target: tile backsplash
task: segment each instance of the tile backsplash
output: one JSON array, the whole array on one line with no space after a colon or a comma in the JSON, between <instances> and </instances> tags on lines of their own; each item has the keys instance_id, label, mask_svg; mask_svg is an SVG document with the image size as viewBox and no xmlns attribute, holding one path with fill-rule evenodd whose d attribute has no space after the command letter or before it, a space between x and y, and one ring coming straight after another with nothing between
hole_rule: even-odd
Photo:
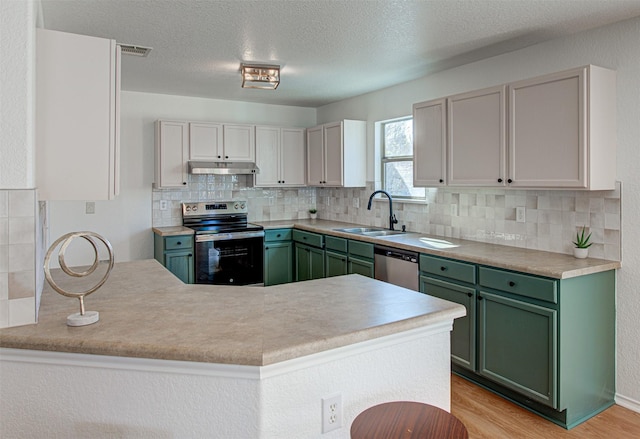
<instances>
[{"instance_id":1,"label":"tile backsplash","mask_svg":"<svg viewBox=\"0 0 640 439\"><path fill-rule=\"evenodd\" d=\"M36 191L28 188L23 190L0 190L0 327L17 326L31 323L35 323L36 313L36 249L37 245L36 228Z\"/></svg>"},{"instance_id":2,"label":"tile backsplash","mask_svg":"<svg viewBox=\"0 0 640 439\"><path fill-rule=\"evenodd\" d=\"M572 242L578 228L585 225L592 234L593 243L588 256L621 261L621 182L611 191L580 191L440 188L428 190L427 203L403 202L394 199L394 210L400 225L406 225L408 231L560 253L572 254ZM371 182L365 188L348 189L336 188L293 188L287 189L253 188L251 176L232 176L192 175L185 189L153 189L153 226L170 226L182 224L180 203L184 201L200 201L234 199L248 200L250 221L263 221L308 218L308 208L317 206L319 218L388 228L388 203L385 198L374 202L371 212L366 209L368 200L375 187ZM525 222L516 221L516 207L525 207ZM167 200L167 210L160 210L160 200Z\"/></svg>"}]
</instances>

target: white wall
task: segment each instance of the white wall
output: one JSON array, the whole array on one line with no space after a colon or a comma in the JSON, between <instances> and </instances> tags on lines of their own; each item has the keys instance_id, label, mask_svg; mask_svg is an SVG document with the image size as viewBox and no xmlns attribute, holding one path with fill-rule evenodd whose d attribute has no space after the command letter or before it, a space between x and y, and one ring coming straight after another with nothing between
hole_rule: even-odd
<instances>
[{"instance_id":1,"label":"white wall","mask_svg":"<svg viewBox=\"0 0 640 439\"><path fill-rule=\"evenodd\" d=\"M72 231L89 230L101 234L113 244L116 261L124 261L153 258L152 209L152 185L154 178L154 122L158 119L231 122L308 127L315 124L317 110L309 108L282 106L144 93L126 92L122 93L121 108L121 193L114 201L96 201L96 214L85 214L85 202L50 202L50 221L49 234L51 242L64 234ZM88 252L90 247L71 249L67 262L71 264L92 263L94 254Z\"/></svg>"},{"instance_id":2,"label":"white wall","mask_svg":"<svg viewBox=\"0 0 640 439\"><path fill-rule=\"evenodd\" d=\"M1 1L0 6L0 15L2 19L0 30L0 111L0 189L13 189L34 188L34 128L35 78L35 34L34 25L36 18L35 2L30 1Z\"/></svg>"},{"instance_id":3,"label":"white wall","mask_svg":"<svg viewBox=\"0 0 640 439\"><path fill-rule=\"evenodd\" d=\"M640 242L640 228L635 226L640 216L640 174L637 169L640 162L640 27L640 18L631 20L548 42L438 73L401 85L318 108L318 123L348 118L369 120L368 157L373 157L373 122L411 114L411 107L413 103L562 70L586 64L593 64L617 70L617 105L618 139L617 174L623 185L622 200L623 227L622 232L623 251L622 268L618 273L617 306L617 401L640 411L640 319L640 295L636 293L640 281L640 248L635 243ZM368 181L374 180L373 161L368 161Z\"/></svg>"}]
</instances>

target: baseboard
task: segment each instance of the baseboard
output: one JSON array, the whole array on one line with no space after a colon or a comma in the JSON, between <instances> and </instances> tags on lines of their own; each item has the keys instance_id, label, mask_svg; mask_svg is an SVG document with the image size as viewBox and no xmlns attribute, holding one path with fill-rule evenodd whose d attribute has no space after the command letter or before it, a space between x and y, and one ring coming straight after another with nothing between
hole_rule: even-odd
<instances>
[{"instance_id":1,"label":"baseboard","mask_svg":"<svg viewBox=\"0 0 640 439\"><path fill-rule=\"evenodd\" d=\"M640 401L635 400L616 393L615 398L615 402L619 405L635 412L640 413Z\"/></svg>"}]
</instances>

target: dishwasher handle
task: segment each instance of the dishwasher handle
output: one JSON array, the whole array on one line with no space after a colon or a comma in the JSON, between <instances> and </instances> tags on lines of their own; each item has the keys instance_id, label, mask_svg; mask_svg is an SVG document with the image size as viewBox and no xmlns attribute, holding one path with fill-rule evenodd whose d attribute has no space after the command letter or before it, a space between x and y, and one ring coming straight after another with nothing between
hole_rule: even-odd
<instances>
[{"instance_id":1,"label":"dishwasher handle","mask_svg":"<svg viewBox=\"0 0 640 439\"><path fill-rule=\"evenodd\" d=\"M378 246L374 246L374 254L405 261L414 263L418 263L418 254L414 252L406 251L385 247Z\"/></svg>"}]
</instances>

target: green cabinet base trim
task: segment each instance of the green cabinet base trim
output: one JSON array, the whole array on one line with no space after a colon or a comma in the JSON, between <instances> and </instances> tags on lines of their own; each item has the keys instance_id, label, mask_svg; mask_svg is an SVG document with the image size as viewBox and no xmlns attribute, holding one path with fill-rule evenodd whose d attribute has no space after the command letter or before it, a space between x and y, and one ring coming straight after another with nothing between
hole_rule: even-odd
<instances>
[{"instance_id":1,"label":"green cabinet base trim","mask_svg":"<svg viewBox=\"0 0 640 439\"><path fill-rule=\"evenodd\" d=\"M194 268L194 240L193 235L178 235L164 236L154 233L154 257L184 283L193 284L195 275Z\"/></svg>"},{"instance_id":2,"label":"green cabinet base trim","mask_svg":"<svg viewBox=\"0 0 640 439\"><path fill-rule=\"evenodd\" d=\"M518 405L568 430L577 426L602 412L615 404L613 400L605 403L588 413L584 413L581 415L568 416L568 410L558 411L528 398L521 394L472 372L467 369L452 362L452 372L461 377Z\"/></svg>"}]
</instances>

